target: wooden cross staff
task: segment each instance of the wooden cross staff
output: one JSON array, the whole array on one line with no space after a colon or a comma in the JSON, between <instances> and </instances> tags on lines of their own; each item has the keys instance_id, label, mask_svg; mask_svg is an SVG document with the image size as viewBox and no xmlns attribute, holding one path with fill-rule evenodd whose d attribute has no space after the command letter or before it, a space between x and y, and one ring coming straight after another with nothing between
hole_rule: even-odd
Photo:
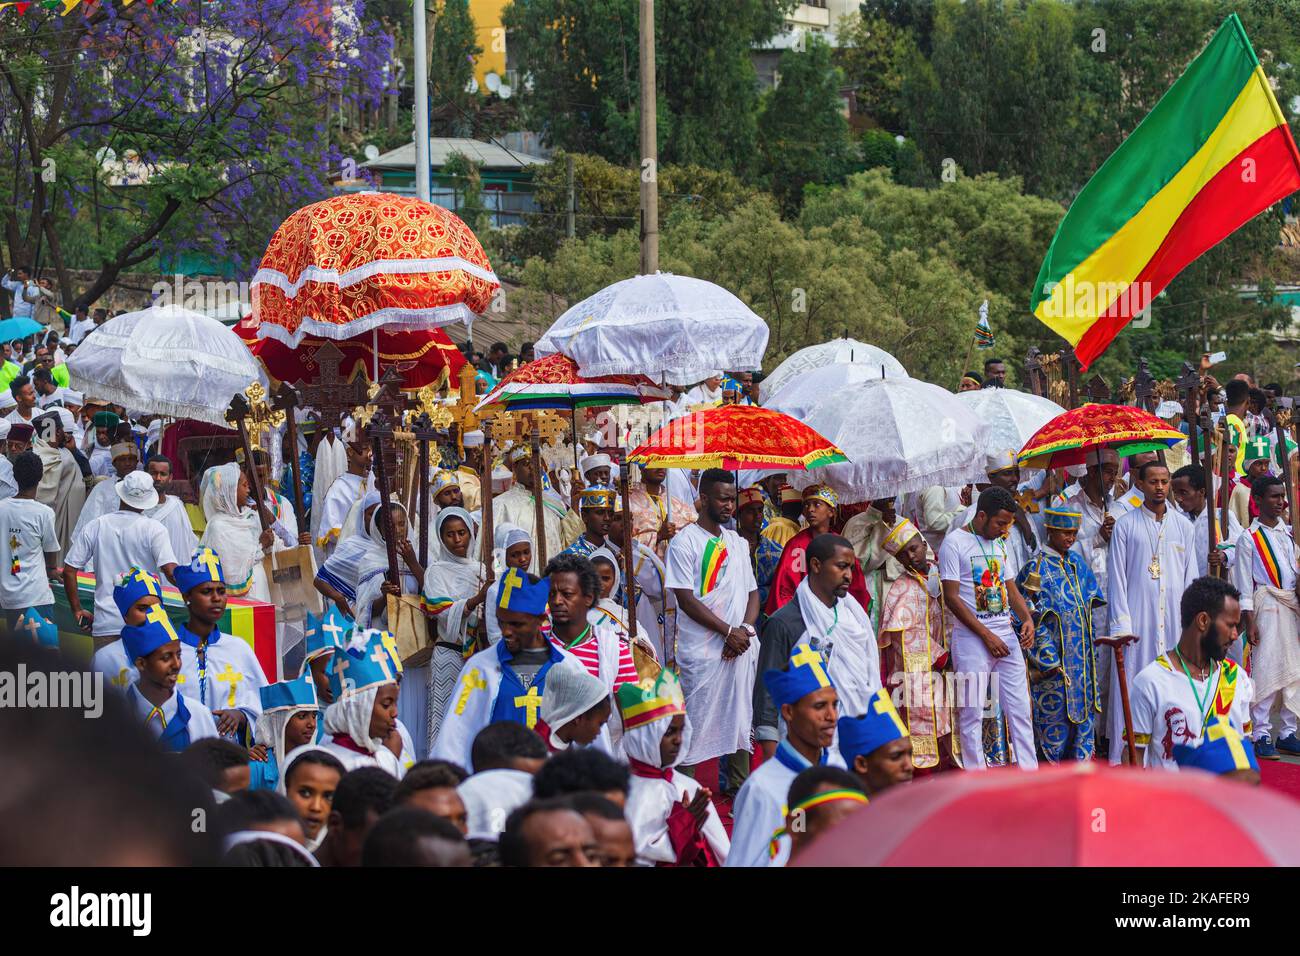
<instances>
[{"instance_id":1,"label":"wooden cross staff","mask_svg":"<svg viewBox=\"0 0 1300 956\"><path fill-rule=\"evenodd\" d=\"M226 414L226 420L234 424L238 432L247 468L249 479L257 505L256 509L262 531L268 530L270 526L265 506L265 490L261 483L260 475L254 461L246 421L251 411L249 403L243 394L236 394L233 398Z\"/></svg>"},{"instance_id":2,"label":"wooden cross staff","mask_svg":"<svg viewBox=\"0 0 1300 956\"><path fill-rule=\"evenodd\" d=\"M1047 388L1046 375L1043 369L1040 349L1036 346L1031 346L1028 350L1024 363L1027 384L1032 394L1042 397L1046 397Z\"/></svg>"},{"instance_id":3,"label":"wooden cross staff","mask_svg":"<svg viewBox=\"0 0 1300 956\"><path fill-rule=\"evenodd\" d=\"M346 382L340 371L340 366L345 356L333 343L328 341L312 353L311 360L320 368L316 384L308 384L300 380L294 387L299 396L300 405L316 408L321 416L321 428L331 430L338 425L343 413L365 403L368 393L366 380L361 375Z\"/></svg>"},{"instance_id":4,"label":"wooden cross staff","mask_svg":"<svg viewBox=\"0 0 1300 956\"><path fill-rule=\"evenodd\" d=\"M412 418L406 430L417 443L417 483L416 506L418 511L419 531L418 557L422 567L428 567L429 495L429 471L430 465L429 444L436 441L441 436L429 415L422 412Z\"/></svg>"},{"instance_id":5,"label":"wooden cross staff","mask_svg":"<svg viewBox=\"0 0 1300 956\"><path fill-rule=\"evenodd\" d=\"M305 530L303 494L297 438L297 428L295 412L300 403L300 399L294 388L286 383L282 383L274 396L273 408L284 411L291 454L291 470L293 486L293 503L297 526L300 532Z\"/></svg>"},{"instance_id":6,"label":"wooden cross staff","mask_svg":"<svg viewBox=\"0 0 1300 956\"><path fill-rule=\"evenodd\" d=\"M1135 403L1138 408L1148 412L1154 412L1153 402L1155 391L1155 380L1149 369L1149 361L1144 357L1140 357L1138 364L1138 369L1134 377L1134 387ZM1161 448L1157 450L1157 458L1161 465L1167 467L1165 451Z\"/></svg>"},{"instance_id":7,"label":"wooden cross staff","mask_svg":"<svg viewBox=\"0 0 1300 956\"><path fill-rule=\"evenodd\" d=\"M391 518L390 473L388 455L392 448L394 431L391 420L384 409L380 408L373 415L366 429L367 435L372 443L376 481L381 500L378 510L385 541L388 564L388 580L400 589L401 581L398 565L396 542Z\"/></svg>"}]
</instances>

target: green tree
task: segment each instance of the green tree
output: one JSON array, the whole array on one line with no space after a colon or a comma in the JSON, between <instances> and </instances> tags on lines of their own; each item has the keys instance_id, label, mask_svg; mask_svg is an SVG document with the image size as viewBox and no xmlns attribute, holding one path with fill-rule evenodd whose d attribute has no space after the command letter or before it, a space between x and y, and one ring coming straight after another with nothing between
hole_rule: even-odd
<instances>
[{"instance_id":1,"label":"green tree","mask_svg":"<svg viewBox=\"0 0 1300 956\"><path fill-rule=\"evenodd\" d=\"M786 50L780 58L777 87L766 94L758 121L759 137L759 171L767 187L777 198L783 213L789 216L797 213L803 201L804 188L807 184L836 182L845 175L854 159L839 94L840 74L832 64L829 45L813 37L804 51Z\"/></svg>"},{"instance_id":2,"label":"green tree","mask_svg":"<svg viewBox=\"0 0 1300 956\"><path fill-rule=\"evenodd\" d=\"M905 31L895 26L883 17L868 18L865 14L851 14L841 18L837 31L838 44L833 53L833 61L842 72L846 82L855 89L858 110L886 130L899 130L904 123L898 109L901 83L898 61Z\"/></svg>"},{"instance_id":3,"label":"green tree","mask_svg":"<svg viewBox=\"0 0 1300 956\"><path fill-rule=\"evenodd\" d=\"M483 199L481 164L459 153L453 152L442 167L441 178L448 180L455 191L457 215L477 234L483 234L489 227L490 216Z\"/></svg>"},{"instance_id":4,"label":"green tree","mask_svg":"<svg viewBox=\"0 0 1300 956\"><path fill-rule=\"evenodd\" d=\"M474 60L483 50L477 42L475 24L469 9L468 0L444 0L433 15L433 30L430 45L430 64L429 77L432 103L435 108L451 105L453 110L441 112L449 118L434 122L433 135L473 136L472 125L465 119L475 107L478 98L466 88L474 76Z\"/></svg>"}]
</instances>

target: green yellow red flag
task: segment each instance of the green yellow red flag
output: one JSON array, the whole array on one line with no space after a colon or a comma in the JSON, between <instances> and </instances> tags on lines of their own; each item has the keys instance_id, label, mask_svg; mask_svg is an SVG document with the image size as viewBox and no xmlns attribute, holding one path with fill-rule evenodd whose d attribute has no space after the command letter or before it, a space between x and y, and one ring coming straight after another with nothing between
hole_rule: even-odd
<instances>
[{"instance_id":1,"label":"green yellow red flag","mask_svg":"<svg viewBox=\"0 0 1300 956\"><path fill-rule=\"evenodd\" d=\"M1030 305L1034 315L1072 344L1085 370L1134 316L1140 314L1182 269L1260 212L1300 189L1300 153L1238 16L1232 13L1184 73L1078 194L1062 221L1040 269Z\"/></svg>"}]
</instances>

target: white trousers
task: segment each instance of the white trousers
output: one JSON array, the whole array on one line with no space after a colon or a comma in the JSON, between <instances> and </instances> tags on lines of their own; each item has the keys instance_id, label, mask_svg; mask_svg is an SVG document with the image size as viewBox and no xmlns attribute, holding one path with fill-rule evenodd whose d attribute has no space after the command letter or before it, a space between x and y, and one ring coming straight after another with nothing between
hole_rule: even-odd
<instances>
[{"instance_id":1,"label":"white trousers","mask_svg":"<svg viewBox=\"0 0 1300 956\"><path fill-rule=\"evenodd\" d=\"M1008 643L1010 654L1001 658L994 658L978 637L959 627L953 635L953 654L957 680L954 689L958 697L958 717L964 768L968 770L986 770L982 735L983 702L987 699L992 674L997 674L996 686L999 706L1005 718L1017 765L1024 770L1036 769L1038 765L1033 729L1025 657L1014 637Z\"/></svg>"},{"instance_id":2,"label":"white trousers","mask_svg":"<svg viewBox=\"0 0 1300 956\"><path fill-rule=\"evenodd\" d=\"M1298 724L1297 715L1288 708L1283 699L1284 690L1279 690L1266 697L1255 701L1251 706L1252 739L1257 740L1268 734L1274 744L1280 739L1296 732ZM1279 712L1280 733L1272 734L1271 712L1276 704Z\"/></svg>"}]
</instances>

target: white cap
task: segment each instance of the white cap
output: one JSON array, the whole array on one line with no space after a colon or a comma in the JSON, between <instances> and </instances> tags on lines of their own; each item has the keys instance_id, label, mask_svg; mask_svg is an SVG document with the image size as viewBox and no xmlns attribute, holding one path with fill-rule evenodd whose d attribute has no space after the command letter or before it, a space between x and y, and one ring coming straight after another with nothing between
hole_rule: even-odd
<instances>
[{"instance_id":1,"label":"white cap","mask_svg":"<svg viewBox=\"0 0 1300 956\"><path fill-rule=\"evenodd\" d=\"M1018 467L1016 450L1007 448L989 451L986 456L985 470L987 474L992 474L998 471Z\"/></svg>"},{"instance_id":2,"label":"white cap","mask_svg":"<svg viewBox=\"0 0 1300 956\"><path fill-rule=\"evenodd\" d=\"M462 443L464 447L480 447L484 445L485 439L484 431L479 430L465 432L462 437Z\"/></svg>"},{"instance_id":3,"label":"white cap","mask_svg":"<svg viewBox=\"0 0 1300 956\"><path fill-rule=\"evenodd\" d=\"M582 458L580 464L580 469L584 477L592 470L596 468L603 467L612 468L612 461L609 455L603 453L599 453Z\"/></svg>"},{"instance_id":4,"label":"white cap","mask_svg":"<svg viewBox=\"0 0 1300 956\"><path fill-rule=\"evenodd\" d=\"M115 489L119 498L130 507L145 510L158 506L158 495L152 478L147 472L139 471L134 471L129 473L116 484Z\"/></svg>"},{"instance_id":5,"label":"white cap","mask_svg":"<svg viewBox=\"0 0 1300 956\"><path fill-rule=\"evenodd\" d=\"M566 655L566 659L559 662L547 672L546 689L541 708L541 718L552 731L552 743L558 745L562 743L555 736L555 732L609 697L609 687L598 677L593 676L581 662Z\"/></svg>"},{"instance_id":6,"label":"white cap","mask_svg":"<svg viewBox=\"0 0 1300 956\"><path fill-rule=\"evenodd\" d=\"M1156 417L1166 420L1170 420L1174 417L1183 413L1183 407L1178 403L1166 400L1161 402L1155 411Z\"/></svg>"}]
</instances>

